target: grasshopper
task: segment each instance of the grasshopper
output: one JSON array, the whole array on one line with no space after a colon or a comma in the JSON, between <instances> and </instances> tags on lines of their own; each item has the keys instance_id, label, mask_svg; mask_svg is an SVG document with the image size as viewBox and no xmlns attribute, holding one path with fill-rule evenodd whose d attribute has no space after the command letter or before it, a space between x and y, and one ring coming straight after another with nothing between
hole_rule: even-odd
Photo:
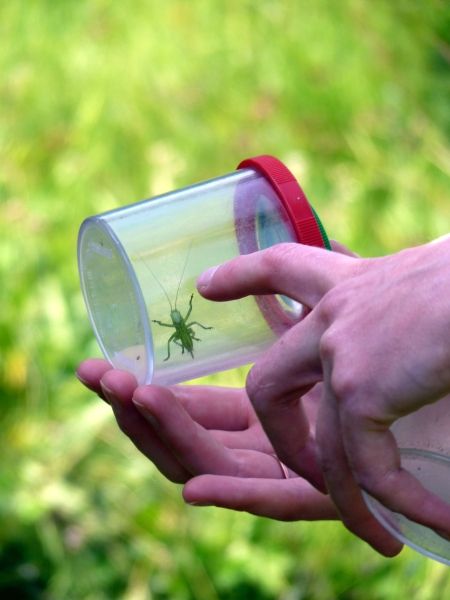
<instances>
[{"instance_id":1,"label":"grasshopper","mask_svg":"<svg viewBox=\"0 0 450 600\"><path fill-rule=\"evenodd\" d=\"M147 267L158 284L169 302L171 323L165 323L159 320L152 319L152 322L157 324L162 327L171 328L175 330L169 338L167 344L167 356L163 361L168 361L171 355L170 346L172 342L181 347L182 355L186 350L194 360L194 341L201 341L195 334L193 327L195 324L205 330L211 330L213 327L206 326L196 321L187 322L190 316L193 308L193 300L194 294L192 293L189 300L188 309L184 318L177 306L178 296L188 260L190 248L189 248L179 282L175 298L174 305L172 305L169 295L161 283L154 274L150 267L145 263Z\"/></svg>"}]
</instances>

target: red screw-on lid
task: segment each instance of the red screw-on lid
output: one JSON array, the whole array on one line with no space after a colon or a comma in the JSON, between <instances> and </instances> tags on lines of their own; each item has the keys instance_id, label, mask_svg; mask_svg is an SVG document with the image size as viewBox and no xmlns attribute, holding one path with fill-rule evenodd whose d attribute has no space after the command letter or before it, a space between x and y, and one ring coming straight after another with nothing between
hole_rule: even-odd
<instances>
[{"instance_id":1,"label":"red screw-on lid","mask_svg":"<svg viewBox=\"0 0 450 600\"><path fill-rule=\"evenodd\" d=\"M268 154L242 160L237 168L251 168L261 173L270 183L276 192L287 213L299 242L303 244L321 247L327 247L327 242L322 234L318 220L304 193L296 179L287 167L278 159Z\"/></svg>"}]
</instances>

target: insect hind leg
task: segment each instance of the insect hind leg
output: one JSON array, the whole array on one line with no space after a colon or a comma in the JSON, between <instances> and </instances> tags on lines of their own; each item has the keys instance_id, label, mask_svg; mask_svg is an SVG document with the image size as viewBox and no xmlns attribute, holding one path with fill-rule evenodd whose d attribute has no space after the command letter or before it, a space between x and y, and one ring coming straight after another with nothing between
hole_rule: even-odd
<instances>
[{"instance_id":1,"label":"insect hind leg","mask_svg":"<svg viewBox=\"0 0 450 600\"><path fill-rule=\"evenodd\" d=\"M201 339L195 336L195 333L193 329L189 327L188 330L190 336L192 340L199 341L201 341Z\"/></svg>"},{"instance_id":2,"label":"insect hind leg","mask_svg":"<svg viewBox=\"0 0 450 600\"><path fill-rule=\"evenodd\" d=\"M175 337L176 339L176 332L174 332L169 338L168 340L167 347L168 354L166 358L165 357L164 362L168 360L169 360L171 354L170 353L170 344L172 341L176 341L174 342L177 343Z\"/></svg>"}]
</instances>

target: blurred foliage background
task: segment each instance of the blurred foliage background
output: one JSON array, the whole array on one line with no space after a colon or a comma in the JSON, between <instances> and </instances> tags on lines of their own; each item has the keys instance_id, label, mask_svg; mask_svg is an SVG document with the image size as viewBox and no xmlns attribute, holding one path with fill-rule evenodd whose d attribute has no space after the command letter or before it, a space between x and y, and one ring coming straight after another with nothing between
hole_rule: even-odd
<instances>
[{"instance_id":1,"label":"blurred foliage background","mask_svg":"<svg viewBox=\"0 0 450 600\"><path fill-rule=\"evenodd\" d=\"M100 0L5 0L0 3L0 271L1 275L0 352L0 595L5 598L84 599L327 599L450 598L450 584L445 567L406 550L394 561L380 557L337 524L279 523L211 508L185 507L176 486L167 483L119 432L107 407L84 390L73 375L79 360L98 353L79 290L76 261L76 238L80 221L89 215L233 170L242 157L269 152L285 160L298 177L331 235L365 255L385 254L435 237L449 231L450 113L450 10L445 0L379 0L375 3L362 0L227 0L131 0L127 2ZM215 376L219 383L241 385L243 370Z\"/></svg>"}]
</instances>

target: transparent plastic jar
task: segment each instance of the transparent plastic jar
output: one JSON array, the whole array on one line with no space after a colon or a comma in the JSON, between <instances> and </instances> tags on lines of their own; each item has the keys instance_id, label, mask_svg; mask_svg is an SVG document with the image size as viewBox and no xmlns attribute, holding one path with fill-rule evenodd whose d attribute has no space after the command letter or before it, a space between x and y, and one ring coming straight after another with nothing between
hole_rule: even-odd
<instances>
[{"instance_id":1,"label":"transparent plastic jar","mask_svg":"<svg viewBox=\"0 0 450 600\"><path fill-rule=\"evenodd\" d=\"M281 161L269 156L260 156L242 162L233 173L86 219L79 230L78 257L82 290L95 335L106 358L114 367L132 372L139 383L173 384L252 362L282 333L302 318L303 306L283 296L249 297L225 303L216 303L203 299L196 290L196 279L204 270L241 254L249 253L282 242L295 242L330 247L325 232L294 177Z\"/></svg>"},{"instance_id":2,"label":"transparent plastic jar","mask_svg":"<svg viewBox=\"0 0 450 600\"><path fill-rule=\"evenodd\" d=\"M413 475L427 489L445 502L450 503L450 398L446 397L396 421L391 428L400 450L402 467ZM408 519L401 514L391 511L369 495L364 494L368 507L380 523L399 540L426 556L450 565L450 541L443 537L439 533Z\"/></svg>"}]
</instances>

